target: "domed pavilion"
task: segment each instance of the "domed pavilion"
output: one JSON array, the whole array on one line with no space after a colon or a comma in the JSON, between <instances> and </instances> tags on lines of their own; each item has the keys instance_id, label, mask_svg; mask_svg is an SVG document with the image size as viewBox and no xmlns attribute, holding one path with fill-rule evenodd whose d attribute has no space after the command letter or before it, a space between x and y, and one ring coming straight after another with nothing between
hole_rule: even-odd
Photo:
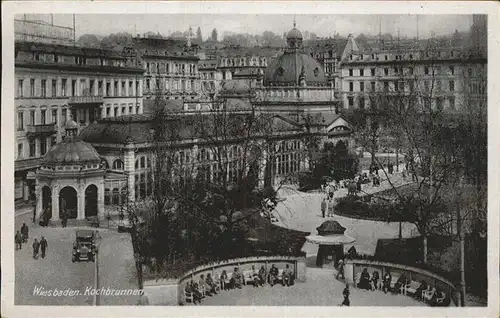
<instances>
[{"instance_id":1,"label":"domed pavilion","mask_svg":"<svg viewBox=\"0 0 500 318\"><path fill-rule=\"evenodd\" d=\"M270 63L266 70L260 77L259 82L261 86L261 100L264 110L275 112L286 112L290 113L303 112L318 112L335 111L337 101L335 100L333 84L327 80L322 65L315 59L307 54L303 50L303 36L294 23L294 27L288 32L286 40L287 44L283 54Z\"/></svg>"},{"instance_id":2,"label":"domed pavilion","mask_svg":"<svg viewBox=\"0 0 500 318\"><path fill-rule=\"evenodd\" d=\"M40 167L36 174L36 195L37 199L36 212L37 218L46 212L53 222L59 220L64 211L69 219L82 220L89 217L95 217L104 214L104 177L105 171L99 154L92 146L77 137L79 125L71 119L65 126L66 134L63 141L52 148L44 157Z\"/></svg>"}]
</instances>

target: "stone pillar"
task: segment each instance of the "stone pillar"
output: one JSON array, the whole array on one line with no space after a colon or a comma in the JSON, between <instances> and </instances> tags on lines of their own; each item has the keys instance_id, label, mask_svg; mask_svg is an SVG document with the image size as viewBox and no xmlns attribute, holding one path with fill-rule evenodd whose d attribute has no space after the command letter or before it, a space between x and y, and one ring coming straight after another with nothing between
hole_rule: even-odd
<instances>
[{"instance_id":1,"label":"stone pillar","mask_svg":"<svg viewBox=\"0 0 500 318\"><path fill-rule=\"evenodd\" d=\"M125 146L124 153L124 171L127 176L127 182L129 199L131 202L135 201L135 145L131 142Z\"/></svg>"},{"instance_id":2,"label":"stone pillar","mask_svg":"<svg viewBox=\"0 0 500 318\"><path fill-rule=\"evenodd\" d=\"M38 180L37 180L35 189L36 197L36 217L37 219L41 216L42 212L42 186L38 184Z\"/></svg>"},{"instance_id":3,"label":"stone pillar","mask_svg":"<svg viewBox=\"0 0 500 318\"><path fill-rule=\"evenodd\" d=\"M52 220L59 220L59 187L55 186L51 188L52 204Z\"/></svg>"},{"instance_id":4,"label":"stone pillar","mask_svg":"<svg viewBox=\"0 0 500 318\"><path fill-rule=\"evenodd\" d=\"M100 106L101 108L101 118L106 118L106 107L104 104Z\"/></svg>"},{"instance_id":5,"label":"stone pillar","mask_svg":"<svg viewBox=\"0 0 500 318\"><path fill-rule=\"evenodd\" d=\"M125 96L127 96L128 98L129 94L129 80L127 79L123 82L125 82Z\"/></svg>"},{"instance_id":6,"label":"stone pillar","mask_svg":"<svg viewBox=\"0 0 500 318\"><path fill-rule=\"evenodd\" d=\"M98 90L99 82L99 78L94 78L94 84L93 93L92 91L93 96L98 96Z\"/></svg>"},{"instance_id":7,"label":"stone pillar","mask_svg":"<svg viewBox=\"0 0 500 318\"><path fill-rule=\"evenodd\" d=\"M105 217L104 200L104 188L105 188L104 184L104 180L102 180L99 182L98 189L97 209L98 210L97 214L99 218L100 219Z\"/></svg>"},{"instance_id":8,"label":"stone pillar","mask_svg":"<svg viewBox=\"0 0 500 318\"><path fill-rule=\"evenodd\" d=\"M118 91L117 94L118 92L117 96L122 96L122 81L120 78L118 81L118 88L117 86Z\"/></svg>"},{"instance_id":9,"label":"stone pillar","mask_svg":"<svg viewBox=\"0 0 500 318\"><path fill-rule=\"evenodd\" d=\"M138 87L139 90L138 95L140 97L142 97L143 93L143 79L138 79L138 84L139 82Z\"/></svg>"},{"instance_id":10,"label":"stone pillar","mask_svg":"<svg viewBox=\"0 0 500 318\"><path fill-rule=\"evenodd\" d=\"M77 199L77 219L79 220L81 220L85 219L85 189L83 185L78 188Z\"/></svg>"},{"instance_id":11,"label":"stone pillar","mask_svg":"<svg viewBox=\"0 0 500 318\"><path fill-rule=\"evenodd\" d=\"M108 96L115 96L115 92L114 88L115 86L115 82L114 78L110 78L112 79L109 79L110 83L110 92L107 92Z\"/></svg>"},{"instance_id":12,"label":"stone pillar","mask_svg":"<svg viewBox=\"0 0 500 318\"><path fill-rule=\"evenodd\" d=\"M355 284L354 269L354 264L352 263L346 262L345 266L344 264L344 269L345 283L350 285L354 285Z\"/></svg>"},{"instance_id":13,"label":"stone pillar","mask_svg":"<svg viewBox=\"0 0 500 318\"><path fill-rule=\"evenodd\" d=\"M118 110L117 114L114 115L116 116L121 116L122 114L122 110L123 104L120 104L118 108Z\"/></svg>"}]
</instances>

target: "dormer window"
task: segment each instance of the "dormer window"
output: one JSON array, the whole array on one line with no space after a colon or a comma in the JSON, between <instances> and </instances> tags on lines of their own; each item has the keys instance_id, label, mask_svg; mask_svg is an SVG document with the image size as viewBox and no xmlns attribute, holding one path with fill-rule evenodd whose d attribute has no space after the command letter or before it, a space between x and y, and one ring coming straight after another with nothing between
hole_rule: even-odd
<instances>
[{"instance_id":1,"label":"dormer window","mask_svg":"<svg viewBox=\"0 0 500 318\"><path fill-rule=\"evenodd\" d=\"M280 66L277 70L277 73L279 76L283 76L284 72L284 69L281 67Z\"/></svg>"},{"instance_id":2,"label":"dormer window","mask_svg":"<svg viewBox=\"0 0 500 318\"><path fill-rule=\"evenodd\" d=\"M319 74L319 69L316 67L314 70L314 75L317 77Z\"/></svg>"}]
</instances>

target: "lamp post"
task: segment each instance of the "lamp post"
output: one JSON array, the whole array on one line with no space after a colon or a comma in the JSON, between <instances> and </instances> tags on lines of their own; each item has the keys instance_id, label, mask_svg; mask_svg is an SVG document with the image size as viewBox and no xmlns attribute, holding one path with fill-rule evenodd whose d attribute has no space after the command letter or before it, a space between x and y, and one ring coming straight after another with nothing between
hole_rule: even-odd
<instances>
[{"instance_id":1,"label":"lamp post","mask_svg":"<svg viewBox=\"0 0 500 318\"><path fill-rule=\"evenodd\" d=\"M95 233L94 241L95 247L95 289L94 302L95 306L99 306L100 304L100 294L99 287L100 289L99 272L99 259L98 254L99 256L99 250L101 243L102 239L100 235L98 230L96 230Z\"/></svg>"}]
</instances>

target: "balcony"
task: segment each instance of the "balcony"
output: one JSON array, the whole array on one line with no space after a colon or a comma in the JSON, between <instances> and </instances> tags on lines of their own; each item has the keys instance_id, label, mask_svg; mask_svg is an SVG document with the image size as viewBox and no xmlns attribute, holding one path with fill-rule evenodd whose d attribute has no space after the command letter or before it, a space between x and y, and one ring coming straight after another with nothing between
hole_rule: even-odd
<instances>
[{"instance_id":1,"label":"balcony","mask_svg":"<svg viewBox=\"0 0 500 318\"><path fill-rule=\"evenodd\" d=\"M101 95L94 96L88 95L84 95L82 96L73 96L69 98L68 103L69 104L78 105L78 104L82 105L97 104L102 104L105 98Z\"/></svg>"},{"instance_id":2,"label":"balcony","mask_svg":"<svg viewBox=\"0 0 500 318\"><path fill-rule=\"evenodd\" d=\"M25 159L15 160L15 171L20 171L27 170L39 167L42 161L42 158L38 157L40 158L33 158Z\"/></svg>"},{"instance_id":3,"label":"balcony","mask_svg":"<svg viewBox=\"0 0 500 318\"><path fill-rule=\"evenodd\" d=\"M27 125L26 128L26 134L31 136L40 135L50 135L56 132L56 128L55 124L40 124L36 125Z\"/></svg>"}]
</instances>

